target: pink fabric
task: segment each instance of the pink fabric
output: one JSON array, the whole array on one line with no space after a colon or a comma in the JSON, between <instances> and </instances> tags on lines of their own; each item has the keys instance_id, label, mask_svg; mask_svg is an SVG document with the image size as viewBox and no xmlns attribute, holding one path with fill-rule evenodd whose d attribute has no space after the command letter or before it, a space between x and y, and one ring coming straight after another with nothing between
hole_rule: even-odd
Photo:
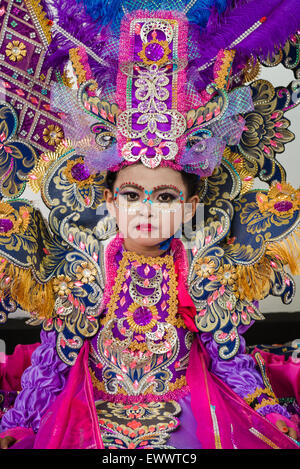
<instances>
[{"instance_id":1,"label":"pink fabric","mask_svg":"<svg viewBox=\"0 0 300 469\"><path fill-rule=\"evenodd\" d=\"M17 391L21 390L21 377L26 368L28 368L31 364L31 356L34 350L41 344L36 343L35 344L23 345L20 344L16 346L13 355L6 355L4 361L0 362L0 389L4 391Z\"/></svg>"},{"instance_id":2,"label":"pink fabric","mask_svg":"<svg viewBox=\"0 0 300 469\"><path fill-rule=\"evenodd\" d=\"M9 429L4 432L3 431L0 435L0 438L5 438L6 436L10 436L14 438L18 441L19 441L29 436L35 435L32 429L30 428L18 427L14 427L16 428Z\"/></svg>"},{"instance_id":3,"label":"pink fabric","mask_svg":"<svg viewBox=\"0 0 300 469\"><path fill-rule=\"evenodd\" d=\"M99 449L103 448L96 412L91 381L88 366L89 343L87 340L82 348L74 366L72 367L66 387L58 397L43 418L34 443L34 449Z\"/></svg>"},{"instance_id":4,"label":"pink fabric","mask_svg":"<svg viewBox=\"0 0 300 469\"><path fill-rule=\"evenodd\" d=\"M283 355L277 355L254 348L253 355L258 351L265 361L266 371L275 395L281 398L294 396L296 399L298 404L300 405L300 366L299 362L293 361L293 357L289 357L287 361Z\"/></svg>"},{"instance_id":5,"label":"pink fabric","mask_svg":"<svg viewBox=\"0 0 300 469\"><path fill-rule=\"evenodd\" d=\"M198 423L197 434L203 448L208 449L220 448L225 449L269 449L275 447L282 449L299 449L298 445L291 439L281 432L263 417L256 412L234 393L220 380L208 371L209 360L206 352L200 341L195 340L192 346L187 374L187 381L191 391L191 403L193 412ZM213 410L216 417L213 421Z\"/></svg>"},{"instance_id":6,"label":"pink fabric","mask_svg":"<svg viewBox=\"0 0 300 469\"><path fill-rule=\"evenodd\" d=\"M194 304L188 292L186 283L188 272L188 262L186 252L183 242L176 238L171 241L171 248L174 253L174 265L177 278L178 285L177 289L178 293L178 312L182 317L188 329L194 332L199 332L195 324L194 318L196 314L196 309Z\"/></svg>"}]
</instances>

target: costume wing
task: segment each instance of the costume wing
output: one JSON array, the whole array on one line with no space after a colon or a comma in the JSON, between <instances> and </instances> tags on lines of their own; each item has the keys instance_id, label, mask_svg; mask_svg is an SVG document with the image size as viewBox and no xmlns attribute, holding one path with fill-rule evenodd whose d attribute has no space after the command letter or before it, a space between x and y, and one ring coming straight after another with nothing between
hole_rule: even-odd
<instances>
[{"instance_id":1,"label":"costume wing","mask_svg":"<svg viewBox=\"0 0 300 469\"><path fill-rule=\"evenodd\" d=\"M238 325L249 325L252 320L260 320L264 317L258 310L254 301L264 299L269 295L280 296L285 305L293 300L295 286L291 274L299 274L299 224L300 220L299 203L300 192L287 183L285 171L276 155L283 153L286 144L295 138L289 128L290 123L284 113L299 103L297 83L293 82L286 87L275 88L265 80L255 80L250 85L254 106L252 111L244 114L245 128L238 145L228 146L224 153L222 163L207 180L202 190L202 197L207 225L204 229L197 232L194 237L194 250L190 250L191 267L189 279L190 291L198 310L196 323L200 331L213 333L215 341L219 344L219 353L222 358L229 359L234 356L239 347L239 337L237 329ZM263 61L264 65L272 66L281 63L294 70L296 77L298 73L299 61L298 51L299 36L294 35L273 58ZM254 179L269 183L269 190L252 190Z\"/></svg>"},{"instance_id":2,"label":"costume wing","mask_svg":"<svg viewBox=\"0 0 300 469\"><path fill-rule=\"evenodd\" d=\"M9 0L1 7L0 78L0 182L1 202L0 220L2 305L5 311L19 305L33 314L32 323L41 322L44 329L57 331L57 350L65 363L74 363L84 339L96 333L104 285L103 242L113 230L110 220L105 217L102 168L118 160L116 144L118 109L115 96L119 74L118 61L121 21L123 16L138 9L157 10L157 2L120 0L106 1L47 0L43 9L39 1L29 0L20 4ZM260 318L245 288L238 296L231 280L251 274L247 266L258 266L263 259L278 259L277 268L273 264L269 282L261 294L282 292L286 300L291 294L292 283L280 267L290 262L289 249L280 242L290 237L298 222L298 193L286 186L284 170L275 157L293 137L283 113L298 102L293 85L277 89L260 80L253 83L259 60L269 66L281 61L296 72L299 62L299 36L294 34L299 27L298 0L206 1L161 2L161 8L178 10L188 16L188 63L174 63L179 70L186 67L187 78L186 93L193 108L187 121L188 170L205 137L215 130L223 138L208 149L217 167L213 174L204 179L201 195L205 205L206 228L196 234L195 247L189 278L192 295L198 307L197 323L200 330L211 330L221 345L220 352L225 359L235 353L238 341L234 331L238 324ZM218 115L227 112L235 99L241 99L238 108L246 126L238 143L228 142L222 162L217 157L217 151L230 136L229 119L225 130L219 127ZM26 199L22 199L26 186L39 193L48 213L48 220ZM270 184L270 192L248 193L253 178L260 178ZM208 260L210 276L198 275L203 257ZM259 218L261 233L254 238L250 229ZM247 95L235 89L251 81ZM78 96L73 90L74 80L79 86ZM94 141L85 140L87 128ZM255 108L248 109L250 94ZM73 76L65 65L72 62ZM255 206L256 219L250 211ZM212 92L217 93L208 105ZM83 125L78 125L79 114Z\"/></svg>"}]
</instances>

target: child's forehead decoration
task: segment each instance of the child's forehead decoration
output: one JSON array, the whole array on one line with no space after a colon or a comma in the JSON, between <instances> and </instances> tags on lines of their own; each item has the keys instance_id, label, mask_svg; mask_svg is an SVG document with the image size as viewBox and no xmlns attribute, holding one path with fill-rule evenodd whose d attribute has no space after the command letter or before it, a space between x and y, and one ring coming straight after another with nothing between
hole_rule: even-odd
<instances>
[{"instance_id":1,"label":"child's forehead decoration","mask_svg":"<svg viewBox=\"0 0 300 469\"><path fill-rule=\"evenodd\" d=\"M218 54L214 71L214 81L201 95L197 93L188 79L187 64L190 59L189 52L188 22L184 14L178 12L164 11L149 12L145 11L135 11L132 15L126 14L122 21L114 103L105 102L97 90L95 80L83 81L78 94L81 106L80 113L84 110L88 116L84 125L82 118L80 122L82 150L85 144L85 162L91 172L116 171L128 165L139 162L149 168L165 166L178 170L196 174L201 177L208 177L221 162L224 150L228 144L234 145L239 143L245 124L241 115L253 109L251 91L246 87L240 87L229 93L226 90L232 64L235 54L233 50L223 50ZM58 86L54 89L53 103L63 110L63 89ZM83 64L82 55L85 51L74 49L72 57L78 53ZM83 131L84 126L89 134L88 143ZM64 135L72 137L66 127ZM86 76L92 75L86 72Z\"/></svg>"}]
</instances>

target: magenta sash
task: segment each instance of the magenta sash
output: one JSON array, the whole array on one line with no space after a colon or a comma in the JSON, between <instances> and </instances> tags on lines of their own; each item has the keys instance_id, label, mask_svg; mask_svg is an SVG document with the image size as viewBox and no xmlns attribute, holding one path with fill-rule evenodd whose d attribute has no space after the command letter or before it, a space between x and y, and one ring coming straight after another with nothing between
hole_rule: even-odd
<instances>
[{"instance_id":1,"label":"magenta sash","mask_svg":"<svg viewBox=\"0 0 300 469\"><path fill-rule=\"evenodd\" d=\"M38 343L26 345L18 344L15 348L14 352L10 355L6 355L2 354L0 362L0 389L4 391L21 391L21 377L26 368L31 365L31 356L34 350L41 344Z\"/></svg>"},{"instance_id":2,"label":"magenta sash","mask_svg":"<svg viewBox=\"0 0 300 469\"><path fill-rule=\"evenodd\" d=\"M37 433L34 445L34 449L99 449L103 448L94 402L92 385L88 367L89 342L86 341L80 352L75 364L72 368L65 388L60 394L42 419L39 430Z\"/></svg>"},{"instance_id":3,"label":"magenta sash","mask_svg":"<svg viewBox=\"0 0 300 469\"><path fill-rule=\"evenodd\" d=\"M238 396L230 390L228 386L208 371L208 356L200 340L195 340L192 346L187 374L187 380L191 390L191 402L193 413L198 423L197 434L203 449L299 449L298 445L291 439L281 432L265 418L261 416L256 412Z\"/></svg>"}]
</instances>

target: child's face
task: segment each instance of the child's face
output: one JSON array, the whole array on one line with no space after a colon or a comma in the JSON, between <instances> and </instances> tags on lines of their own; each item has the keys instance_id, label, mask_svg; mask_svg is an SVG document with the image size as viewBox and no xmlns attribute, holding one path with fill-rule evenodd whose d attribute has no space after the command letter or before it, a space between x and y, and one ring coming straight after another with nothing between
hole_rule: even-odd
<instances>
[{"instance_id":1,"label":"child's face","mask_svg":"<svg viewBox=\"0 0 300 469\"><path fill-rule=\"evenodd\" d=\"M195 213L198 196L187 198L187 188L180 173L170 168L160 167L153 169L148 168L141 164L137 164L126 167L119 171L114 186L114 193L106 189L104 194L110 214L116 218L116 222L125 240L130 241L130 246L137 248L156 246L176 233L180 229L183 222L187 222Z\"/></svg>"}]
</instances>

